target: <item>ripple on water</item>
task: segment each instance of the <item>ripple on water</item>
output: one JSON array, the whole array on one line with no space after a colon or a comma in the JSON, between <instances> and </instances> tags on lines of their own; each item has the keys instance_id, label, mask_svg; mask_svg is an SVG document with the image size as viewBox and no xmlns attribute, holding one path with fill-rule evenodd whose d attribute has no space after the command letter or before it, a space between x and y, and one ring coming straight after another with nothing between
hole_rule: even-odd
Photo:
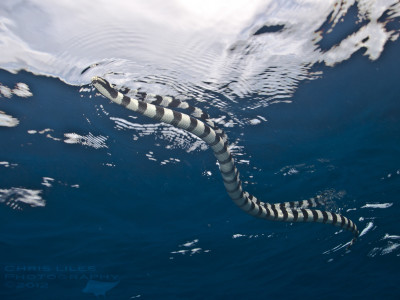
<instances>
[{"instance_id":1,"label":"ripple on water","mask_svg":"<svg viewBox=\"0 0 400 300\"><path fill-rule=\"evenodd\" d=\"M13 187L9 189L0 189L0 203L4 203L14 209L21 210L28 206L33 207L45 207L45 200L41 196L42 190L36 190L20 188Z\"/></svg>"},{"instance_id":2,"label":"ripple on water","mask_svg":"<svg viewBox=\"0 0 400 300\"><path fill-rule=\"evenodd\" d=\"M237 108L256 108L283 101L289 101L301 81L314 79L322 74L311 70L315 64L322 63L332 66L345 60L362 48L364 55L373 61L379 57L388 41L397 40L400 30L391 25L400 18L400 6L397 0L379 1L347 1L338 6L336 1L311 1L281 2L257 0L250 5L245 1L191 1L190 6L184 1L177 0L165 2L160 0L138 1L128 4L122 0L94 5L88 0L81 1L79 6L46 0L17 3L7 0L0 4L1 21L0 32L0 67L13 71L23 68L41 74L56 76L70 84L88 84L92 75L100 75L121 86L140 87L145 91L161 94L182 95L195 101L205 101L212 106L222 110L233 102ZM347 26L347 35L325 49L321 49L321 43ZM27 18L31 21L28 31L23 25ZM251 95L251 101L240 101ZM212 93L218 93L221 97L214 97ZM350 19L346 15L356 15ZM89 66L93 67L82 73Z\"/></svg>"}]
</instances>

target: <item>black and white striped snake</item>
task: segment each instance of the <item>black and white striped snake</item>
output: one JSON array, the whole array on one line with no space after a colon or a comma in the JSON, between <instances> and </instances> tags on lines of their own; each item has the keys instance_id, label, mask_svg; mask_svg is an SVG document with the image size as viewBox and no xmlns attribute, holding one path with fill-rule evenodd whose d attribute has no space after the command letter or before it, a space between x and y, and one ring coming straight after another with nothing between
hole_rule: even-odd
<instances>
[{"instance_id":1,"label":"black and white striped snake","mask_svg":"<svg viewBox=\"0 0 400 300\"><path fill-rule=\"evenodd\" d=\"M291 222L317 222L335 225L353 233L354 237L349 244L350 247L355 241L359 234L356 224L349 219L339 214L310 208L319 205L318 197L307 200L291 202L285 202L272 204L260 201L255 197L242 189L242 184L232 156L228 148L228 143L225 133L220 129L210 120L208 115L199 109L169 97L164 97L139 93L137 95L141 100L135 99L122 94L111 86L111 84L104 79L99 77L92 77L92 85L103 95L112 101L125 107L126 108L158 121L166 123L187 131L197 136L207 143L212 150L218 162L223 181L228 194L235 204L250 215L269 220ZM165 106L176 108L176 107L187 109L192 116L167 108Z\"/></svg>"}]
</instances>

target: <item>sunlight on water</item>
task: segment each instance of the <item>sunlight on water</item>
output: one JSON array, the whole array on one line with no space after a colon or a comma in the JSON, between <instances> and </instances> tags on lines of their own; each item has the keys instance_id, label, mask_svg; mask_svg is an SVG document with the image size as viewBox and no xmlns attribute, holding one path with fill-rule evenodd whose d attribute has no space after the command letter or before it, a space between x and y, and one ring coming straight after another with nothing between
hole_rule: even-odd
<instances>
[{"instance_id":1,"label":"sunlight on water","mask_svg":"<svg viewBox=\"0 0 400 300\"><path fill-rule=\"evenodd\" d=\"M159 94L184 95L189 98L206 99L213 107L224 108L232 101L237 102L241 97L252 96L252 102L244 104L248 109L267 105L273 101L286 101L294 94L300 81L318 78L321 74L312 68L317 62L332 66L349 58L359 50L371 60L377 59L381 54L387 42L397 40L399 29L388 29L391 22L400 17L400 5L397 0L375 1L368 0L352 1L309 1L252 1L250 6L245 0L229 1L162 1L158 0L125 2L121 0L97 3L87 0L76 3L69 1L41 1L35 0L20 2L5 0L0 5L0 67L13 71L26 69L36 73L54 76L72 84L87 84L93 75L105 75L114 83ZM332 45L324 45L325 36L338 36L336 43ZM226 100L212 98L210 92L220 92ZM30 20L28 27L25 20Z\"/></svg>"},{"instance_id":2,"label":"sunlight on water","mask_svg":"<svg viewBox=\"0 0 400 300\"><path fill-rule=\"evenodd\" d=\"M45 200L43 200L41 196L42 190L36 190L21 188L17 188L13 187L9 189L0 189L0 203L4 203L14 209L22 210L25 207L45 207Z\"/></svg>"},{"instance_id":3,"label":"sunlight on water","mask_svg":"<svg viewBox=\"0 0 400 300\"><path fill-rule=\"evenodd\" d=\"M85 136L82 136L78 134L74 133L65 133L64 135L65 139L64 142L68 144L83 144L81 145L92 147L96 149L104 148L108 148L107 143L106 145L107 138L103 136L95 136L91 133Z\"/></svg>"},{"instance_id":4,"label":"sunlight on water","mask_svg":"<svg viewBox=\"0 0 400 300\"><path fill-rule=\"evenodd\" d=\"M4 113L5 112L0 111L0 126L9 127L14 127L18 125L19 124L19 120L11 116Z\"/></svg>"}]
</instances>

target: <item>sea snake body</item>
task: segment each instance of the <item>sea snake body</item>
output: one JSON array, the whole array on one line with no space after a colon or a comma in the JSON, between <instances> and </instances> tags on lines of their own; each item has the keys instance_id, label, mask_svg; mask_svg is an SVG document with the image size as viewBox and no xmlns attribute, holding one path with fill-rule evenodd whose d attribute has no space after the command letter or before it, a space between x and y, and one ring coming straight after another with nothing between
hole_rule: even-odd
<instances>
[{"instance_id":1,"label":"sea snake body","mask_svg":"<svg viewBox=\"0 0 400 300\"><path fill-rule=\"evenodd\" d=\"M225 133L220 129L215 126L213 122L208 120L208 115L196 110L186 104L182 105L180 101L170 98L166 99L160 96L155 96L155 101L142 101L148 98L145 93L140 96L144 99L140 100L126 96L114 89L109 82L102 78L93 76L92 81L93 86L103 95L110 100L131 110L158 121L167 123L187 131L197 136L207 143L212 150L218 162L223 181L228 194L235 204L250 215L269 220L291 222L317 222L335 225L353 233L354 237L351 241L348 246L352 246L359 234L356 224L349 219L339 214L315 209L309 209L306 207L314 207L319 204L318 197L307 200L299 201L285 202L272 204L260 201L255 197L242 189L242 184L232 156L229 150ZM159 105L188 109L196 118L188 115Z\"/></svg>"}]
</instances>

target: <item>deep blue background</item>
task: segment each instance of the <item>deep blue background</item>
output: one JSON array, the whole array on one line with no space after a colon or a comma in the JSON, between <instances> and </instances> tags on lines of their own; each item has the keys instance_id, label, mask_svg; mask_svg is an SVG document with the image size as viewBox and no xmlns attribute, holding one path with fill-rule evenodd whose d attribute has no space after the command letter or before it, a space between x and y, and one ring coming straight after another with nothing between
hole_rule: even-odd
<instances>
[{"instance_id":1,"label":"deep blue background","mask_svg":"<svg viewBox=\"0 0 400 300\"><path fill-rule=\"evenodd\" d=\"M323 78L309 82L302 82L290 104L276 104L256 111L269 120L256 126L226 128L231 141L239 137L250 165L239 165L243 179L255 182L245 187L262 200L274 202L306 199L329 189L337 193L345 190L345 196L334 198L333 211L342 212L357 223L361 231L371 221L374 226L349 250L328 251L352 238L348 232L336 234L337 228L315 224L293 224L268 222L246 215L232 203L225 191L211 152L203 151L188 153L181 149L166 150L167 141L157 140L151 135L132 141L133 130L116 130L110 116L128 119L131 113L101 97L93 97L55 79L37 76L22 71L15 75L0 70L0 83L12 87L20 81L28 84L34 96L30 98L0 98L0 109L20 120L20 124L13 128L0 128L0 160L18 164L15 168L0 167L0 189L19 187L44 190L45 208L27 208L20 212L5 205L0 206L0 299L93 299L102 294L101 282L119 281L106 294L108 299L128 299L140 295L141 299L398 299L400 295L399 278L400 274L399 249L386 254L385 249L399 243L398 239L383 239L386 234L400 236L398 217L399 213L400 171L400 65L398 57L400 42L388 44L378 61L371 62L359 52L347 61L333 68L314 66L323 72ZM107 136L108 149L98 149L55 141L39 134L29 135L28 130L40 130L52 128L51 136L64 140L63 134L71 132ZM145 158L149 150L159 159L177 158L182 162L163 166ZM367 203L394 203L389 209L360 208ZM299 172L290 176L283 176L282 168L295 165ZM101 283L87 293L83 292L90 278ZM42 186L43 176L56 179L52 187ZM107 116L95 110L101 103L111 115ZM177 251L201 248L200 253L172 253ZM196 239L197 243L189 248L181 245ZM136 123L152 123L146 118L137 118ZM232 235L240 233L246 236L233 239ZM212 171L212 176L201 175L206 171ZM112 163L116 167L106 167L105 163ZM39 279L40 273L50 278ZM28 266L38 270L25 271ZM79 183L79 188L70 187Z\"/></svg>"}]
</instances>

